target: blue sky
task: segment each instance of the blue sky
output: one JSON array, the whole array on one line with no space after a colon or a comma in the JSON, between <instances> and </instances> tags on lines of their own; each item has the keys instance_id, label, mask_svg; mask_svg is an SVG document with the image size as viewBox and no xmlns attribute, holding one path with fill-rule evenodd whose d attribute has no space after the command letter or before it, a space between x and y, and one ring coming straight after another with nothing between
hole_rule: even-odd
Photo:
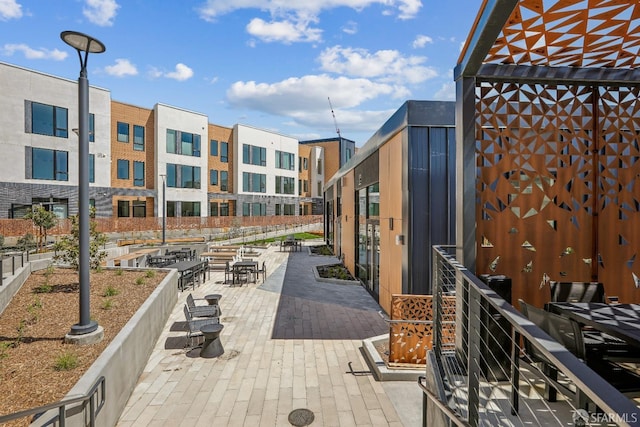
<instances>
[{"instance_id":1,"label":"blue sky","mask_svg":"<svg viewBox=\"0 0 640 427\"><path fill-rule=\"evenodd\" d=\"M361 147L405 100L454 100L455 94L452 72L482 0L68 0L0 0L0 61L75 80L79 72L77 53L60 39L61 31L72 30L92 35L106 45L106 53L90 55L88 64L89 84L109 89L113 100L150 108L158 102L206 114L210 122L229 127L239 123L274 131L303 140L336 137L336 124L331 113L330 100L341 135L355 141Z\"/></svg>"}]
</instances>

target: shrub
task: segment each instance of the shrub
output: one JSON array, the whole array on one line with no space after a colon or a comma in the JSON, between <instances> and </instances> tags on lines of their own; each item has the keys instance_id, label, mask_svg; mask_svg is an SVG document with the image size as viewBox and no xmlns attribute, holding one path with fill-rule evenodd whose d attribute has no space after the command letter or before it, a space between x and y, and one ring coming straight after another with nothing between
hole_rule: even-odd
<instances>
[{"instance_id":1,"label":"shrub","mask_svg":"<svg viewBox=\"0 0 640 427\"><path fill-rule=\"evenodd\" d=\"M144 277L139 277L135 280L135 284L137 285L141 285L144 284Z\"/></svg>"},{"instance_id":2,"label":"shrub","mask_svg":"<svg viewBox=\"0 0 640 427\"><path fill-rule=\"evenodd\" d=\"M108 297L118 295L119 291L115 288L109 285L106 289L103 295L103 296Z\"/></svg>"}]
</instances>

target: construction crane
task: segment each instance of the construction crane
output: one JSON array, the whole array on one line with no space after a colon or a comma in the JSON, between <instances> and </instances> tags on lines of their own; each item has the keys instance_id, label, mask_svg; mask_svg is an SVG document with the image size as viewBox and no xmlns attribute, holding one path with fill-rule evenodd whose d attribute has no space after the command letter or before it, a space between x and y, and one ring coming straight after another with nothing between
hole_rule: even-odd
<instances>
[{"instance_id":1,"label":"construction crane","mask_svg":"<svg viewBox=\"0 0 640 427\"><path fill-rule=\"evenodd\" d=\"M337 134L340 140L341 140L341 136L339 127L338 126L334 111L330 100L330 97L328 97L328 99L331 111L336 129Z\"/></svg>"}]
</instances>

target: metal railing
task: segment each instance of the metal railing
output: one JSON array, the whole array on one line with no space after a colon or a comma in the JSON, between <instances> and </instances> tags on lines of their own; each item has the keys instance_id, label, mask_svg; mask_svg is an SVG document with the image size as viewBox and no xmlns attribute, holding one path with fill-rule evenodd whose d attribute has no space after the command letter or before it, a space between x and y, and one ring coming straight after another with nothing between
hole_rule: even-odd
<instances>
[{"instance_id":1,"label":"metal railing","mask_svg":"<svg viewBox=\"0 0 640 427\"><path fill-rule=\"evenodd\" d=\"M15 275L18 269L24 267L25 262L29 263L29 251L25 252L13 253L8 253L0 254L0 285L4 285L4 278L5 274L9 272L11 276Z\"/></svg>"},{"instance_id":2,"label":"metal railing","mask_svg":"<svg viewBox=\"0 0 640 427\"><path fill-rule=\"evenodd\" d=\"M92 427L95 426L96 417L104 406L105 402L106 391L105 384L105 377L101 376L89 390L86 394L79 396L66 398L59 402L53 403L7 415L0 416L0 425L11 421L20 419L31 416L38 418L47 412L53 410L57 410L57 413L52 415L49 420L41 420L43 426L56 424L60 427L64 427L66 423L66 415L67 407L81 402L82 411L85 411L85 425Z\"/></svg>"},{"instance_id":3,"label":"metal railing","mask_svg":"<svg viewBox=\"0 0 640 427\"><path fill-rule=\"evenodd\" d=\"M475 426L484 425L573 425L602 422L625 426L640 426L640 410L634 401L620 392L528 319L455 259L453 246L434 246L433 269L433 349L427 365L427 375L434 375L436 384L432 389L420 384L424 392L423 413L426 418L427 402L439 399L438 404L428 406L447 416L450 424ZM569 389L591 402L599 410L586 413L577 396L559 394L557 401L546 398L549 385L535 370L535 364L522 364L522 340L527 340L556 367L560 373L558 382L566 386L565 390ZM452 339L442 340L449 314L442 309L442 296L456 295L455 332L455 345L450 344Z\"/></svg>"}]
</instances>

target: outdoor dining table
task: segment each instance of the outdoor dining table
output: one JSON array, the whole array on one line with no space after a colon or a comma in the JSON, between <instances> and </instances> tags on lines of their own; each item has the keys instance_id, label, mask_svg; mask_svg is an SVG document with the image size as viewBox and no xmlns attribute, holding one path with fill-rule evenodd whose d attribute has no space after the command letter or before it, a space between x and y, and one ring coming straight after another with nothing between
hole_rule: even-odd
<instances>
[{"instance_id":1,"label":"outdoor dining table","mask_svg":"<svg viewBox=\"0 0 640 427\"><path fill-rule=\"evenodd\" d=\"M548 311L570 318L581 324L611 335L618 338L635 347L640 348L640 304L617 304L595 303L552 302L547 305Z\"/></svg>"},{"instance_id":2,"label":"outdoor dining table","mask_svg":"<svg viewBox=\"0 0 640 427\"><path fill-rule=\"evenodd\" d=\"M166 255L173 255L177 257L177 259L182 261L190 259L192 251L189 249L176 249L172 250L167 250Z\"/></svg>"},{"instance_id":3,"label":"outdoor dining table","mask_svg":"<svg viewBox=\"0 0 640 427\"><path fill-rule=\"evenodd\" d=\"M150 266L154 266L163 267L170 264L174 263L178 260L177 259L175 255L154 255L156 256L151 256L148 258Z\"/></svg>"},{"instance_id":4,"label":"outdoor dining table","mask_svg":"<svg viewBox=\"0 0 640 427\"><path fill-rule=\"evenodd\" d=\"M253 275L254 279L257 274L258 262L256 261L238 261L232 264L233 276L233 284L239 283L241 284L240 278L242 275L246 275L248 281L248 275Z\"/></svg>"},{"instance_id":5,"label":"outdoor dining table","mask_svg":"<svg viewBox=\"0 0 640 427\"><path fill-rule=\"evenodd\" d=\"M175 269L179 272L181 280L179 282L179 286L180 290L184 290L184 284L182 279L192 272L193 275L192 280L195 280L195 274L202 274L202 282L207 278L205 276L206 272L206 268L204 268L206 261L194 260L189 261L181 261L165 266L165 268Z\"/></svg>"}]
</instances>

